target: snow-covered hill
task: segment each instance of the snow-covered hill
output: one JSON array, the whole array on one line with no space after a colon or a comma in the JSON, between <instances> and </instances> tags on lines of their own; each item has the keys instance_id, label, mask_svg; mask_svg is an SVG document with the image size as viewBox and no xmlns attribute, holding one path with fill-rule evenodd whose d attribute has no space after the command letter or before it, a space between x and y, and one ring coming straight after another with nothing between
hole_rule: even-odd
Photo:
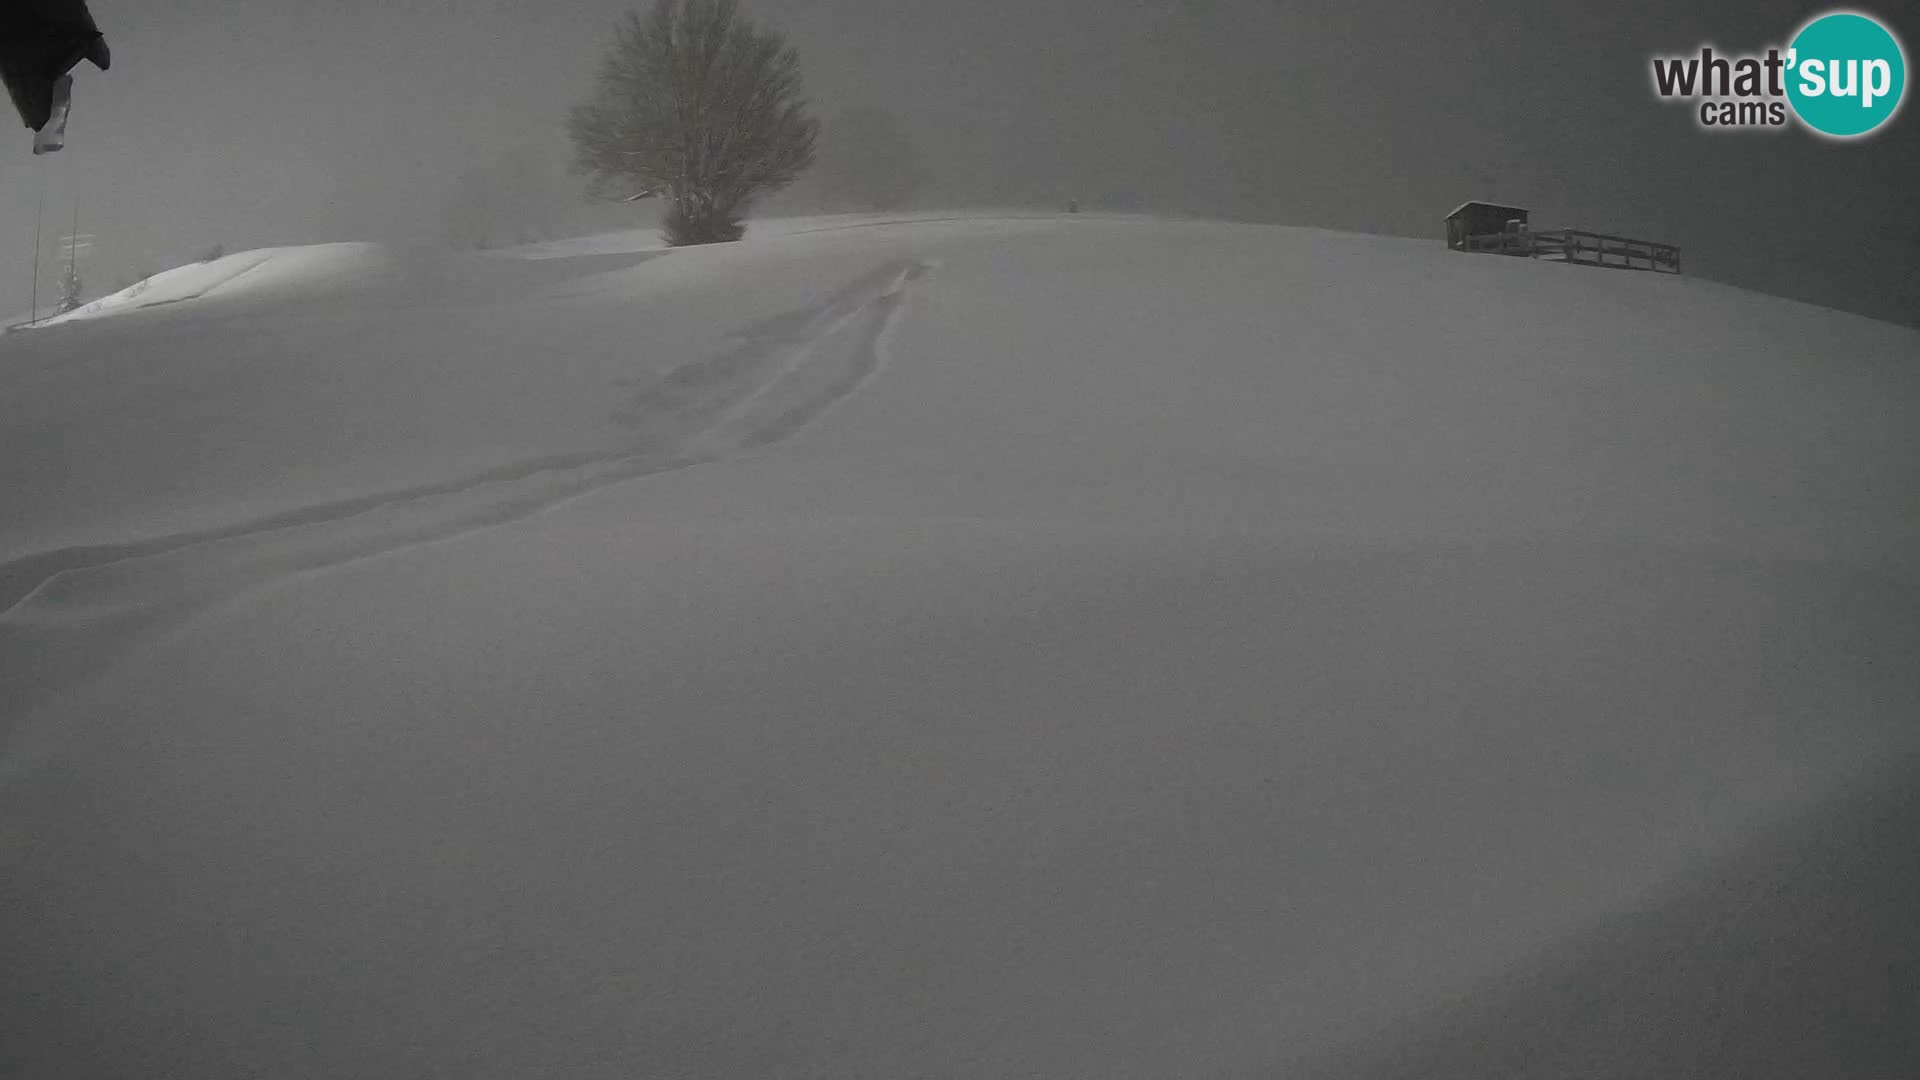
<instances>
[{"instance_id":1,"label":"snow-covered hill","mask_svg":"<svg viewBox=\"0 0 1920 1080\"><path fill-rule=\"evenodd\" d=\"M662 253L631 236L444 261L379 253L353 289L235 292L0 339L0 817L1 1013L5 1075L1176 1076L1390 1073L1408 1060L1525 1075L1541 1009L1582 1010L1511 984L1565 987L1596 1016L1641 988L1590 956L1666 956L1729 996L1645 1068L1713 1076L1715 1024L1757 1031L1729 979L1760 977L1670 928L1719 924L1728 874L1774 893L1801 885L1807 821L1861 821L1861 792L1906 791L1920 729L1920 332L1696 281L1445 253L1438 244L1283 228L1136 219L944 215L936 221L827 220L756 231L744 244ZM1912 1006L1880 998L1801 1031L1875 1066L1912 1049ZM1799 970L1920 959L1881 905L1891 936L1817 944ZM1818 943L1837 890L1753 915L1760 939Z\"/></svg>"},{"instance_id":2,"label":"snow-covered hill","mask_svg":"<svg viewBox=\"0 0 1920 1080\"><path fill-rule=\"evenodd\" d=\"M164 271L63 314L49 316L21 329L44 329L71 322L111 316L182 302L273 296L353 283L379 270L384 258L377 244L337 243L297 247L257 249L226 255Z\"/></svg>"}]
</instances>

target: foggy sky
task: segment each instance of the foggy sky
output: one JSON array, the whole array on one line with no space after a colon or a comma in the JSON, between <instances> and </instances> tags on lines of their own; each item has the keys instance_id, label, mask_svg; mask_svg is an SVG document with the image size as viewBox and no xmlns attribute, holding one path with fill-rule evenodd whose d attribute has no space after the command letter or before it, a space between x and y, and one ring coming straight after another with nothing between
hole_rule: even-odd
<instances>
[{"instance_id":1,"label":"foggy sky","mask_svg":"<svg viewBox=\"0 0 1920 1080\"><path fill-rule=\"evenodd\" d=\"M1465 198L1490 196L1532 207L1540 225L1572 225L1681 244L1689 272L1904 322L1920 320L1920 117L1911 105L1880 135L1852 145L1822 141L1797 130L1709 134L1649 90L1648 58L1712 45L1739 52L1780 44L1821 5L1793 3L1623 3L1464 0L1443 6L1340 0L888 0L747 0L747 11L785 30L799 51L818 116L858 107L886 108L910 131L931 177L919 204L1056 206L1075 196L1090 207L1187 213L1438 238L1441 215ZM540 216L548 232L654 224L658 208L587 208L566 169L565 110L584 96L614 21L631 0L168 0L91 0L115 56L112 72L79 69L68 150L35 160L24 127L0 140L0 315L26 310L37 196L47 190L41 302L54 290L53 240L68 231L77 197L82 230L98 238L85 270L91 295L133 275L182 263L217 241L231 250L277 243L443 237L447 196L461 173L517 151L540 163L548 188ZM1869 5L1914 47L1920 10ZM768 209L806 209L824 194L805 181Z\"/></svg>"}]
</instances>

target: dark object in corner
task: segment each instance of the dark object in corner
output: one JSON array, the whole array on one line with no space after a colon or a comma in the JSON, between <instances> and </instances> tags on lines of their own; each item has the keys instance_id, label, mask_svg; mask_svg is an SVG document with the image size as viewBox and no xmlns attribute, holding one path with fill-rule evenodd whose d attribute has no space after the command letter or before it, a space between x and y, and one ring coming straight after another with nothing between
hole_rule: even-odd
<instances>
[{"instance_id":1,"label":"dark object in corner","mask_svg":"<svg viewBox=\"0 0 1920 1080\"><path fill-rule=\"evenodd\" d=\"M110 65L110 50L83 0L0 0L0 75L24 124L38 133L47 123L53 111L55 83L84 58L105 71Z\"/></svg>"}]
</instances>

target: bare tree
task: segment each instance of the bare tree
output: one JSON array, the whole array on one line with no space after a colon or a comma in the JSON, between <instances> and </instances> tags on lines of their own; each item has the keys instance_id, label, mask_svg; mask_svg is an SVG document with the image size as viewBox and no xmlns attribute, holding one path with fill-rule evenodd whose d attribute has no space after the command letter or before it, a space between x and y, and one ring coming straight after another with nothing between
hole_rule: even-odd
<instances>
[{"instance_id":1,"label":"bare tree","mask_svg":"<svg viewBox=\"0 0 1920 1080\"><path fill-rule=\"evenodd\" d=\"M779 32L762 28L738 13L736 0L656 0L648 15L631 14L617 27L615 43L602 65L591 100L573 109L568 123L576 154L575 171L588 176L591 195L626 199L646 192L667 200L666 239L676 245L730 241L742 235L741 219L755 199L788 185L812 164L818 124L807 112L797 55Z\"/></svg>"}]
</instances>

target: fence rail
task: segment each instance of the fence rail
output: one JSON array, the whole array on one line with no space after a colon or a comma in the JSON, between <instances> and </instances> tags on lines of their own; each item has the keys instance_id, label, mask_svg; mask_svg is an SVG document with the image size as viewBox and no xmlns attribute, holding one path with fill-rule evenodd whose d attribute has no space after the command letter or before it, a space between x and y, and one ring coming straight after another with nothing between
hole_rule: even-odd
<instances>
[{"instance_id":1,"label":"fence rail","mask_svg":"<svg viewBox=\"0 0 1920 1080\"><path fill-rule=\"evenodd\" d=\"M1538 231L1522 228L1465 237L1463 249L1470 252L1501 254L1595 266L1679 274L1681 270L1680 248L1673 245L1572 229Z\"/></svg>"}]
</instances>

